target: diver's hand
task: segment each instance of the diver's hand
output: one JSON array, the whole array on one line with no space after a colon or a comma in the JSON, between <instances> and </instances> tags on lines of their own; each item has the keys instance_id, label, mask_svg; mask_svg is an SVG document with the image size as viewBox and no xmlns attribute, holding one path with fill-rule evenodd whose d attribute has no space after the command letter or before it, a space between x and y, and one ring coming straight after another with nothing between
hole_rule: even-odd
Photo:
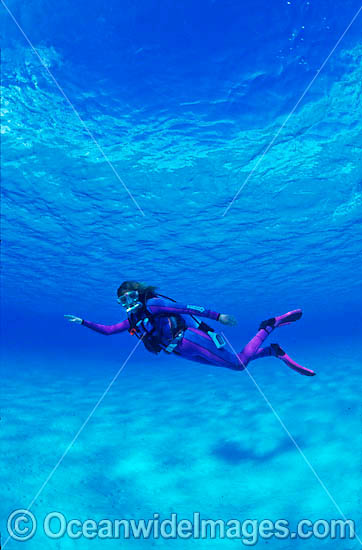
<instances>
[{"instance_id":1,"label":"diver's hand","mask_svg":"<svg viewBox=\"0 0 362 550\"><path fill-rule=\"evenodd\" d=\"M69 321L73 323L80 324L82 324L83 320L80 318L76 316L72 315L64 315L65 318Z\"/></svg>"},{"instance_id":2,"label":"diver's hand","mask_svg":"<svg viewBox=\"0 0 362 550\"><path fill-rule=\"evenodd\" d=\"M226 325L234 326L237 324L237 320L231 315L224 314L220 314L218 321Z\"/></svg>"}]
</instances>

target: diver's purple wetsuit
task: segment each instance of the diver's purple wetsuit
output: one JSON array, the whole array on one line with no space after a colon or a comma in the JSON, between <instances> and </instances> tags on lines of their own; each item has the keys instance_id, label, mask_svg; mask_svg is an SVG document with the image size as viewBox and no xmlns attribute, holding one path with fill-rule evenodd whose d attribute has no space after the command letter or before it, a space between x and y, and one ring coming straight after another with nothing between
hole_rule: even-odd
<instances>
[{"instance_id":1,"label":"diver's purple wetsuit","mask_svg":"<svg viewBox=\"0 0 362 550\"><path fill-rule=\"evenodd\" d=\"M260 329L257 333L237 355L225 347L218 349L208 334L197 328L197 324L190 315L206 318L217 321L220 314L202 307L170 302L158 297L147 300L147 308L151 314L167 314L166 316L157 318L157 329L160 340L166 347L172 340L171 324L168 318L167 313L171 316L177 314L182 316L186 323L186 328L181 339L174 351L175 354L196 362L223 367L235 370L243 370L250 361L263 357L276 356L274 345L264 348L260 348L263 342L274 329L270 326ZM123 332L130 328L130 323L127 319L117 324L108 326L83 320L84 325L100 333L108 335ZM280 357L288 366L306 375L315 374L294 362L283 351L284 355ZM278 324L274 325L288 324L287 316L292 312L276 318Z\"/></svg>"}]
</instances>

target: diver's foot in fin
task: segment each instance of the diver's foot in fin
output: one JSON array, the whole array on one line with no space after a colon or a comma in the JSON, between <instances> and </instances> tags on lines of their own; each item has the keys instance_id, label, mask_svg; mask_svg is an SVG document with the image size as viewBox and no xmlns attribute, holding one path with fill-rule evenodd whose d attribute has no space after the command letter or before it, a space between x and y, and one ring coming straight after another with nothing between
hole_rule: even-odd
<instances>
[{"instance_id":1,"label":"diver's foot in fin","mask_svg":"<svg viewBox=\"0 0 362 550\"><path fill-rule=\"evenodd\" d=\"M276 318L270 318L270 319L262 321L258 329L259 331L263 329L267 331L270 334L275 327Z\"/></svg>"},{"instance_id":2,"label":"diver's foot in fin","mask_svg":"<svg viewBox=\"0 0 362 550\"><path fill-rule=\"evenodd\" d=\"M298 309L286 313L280 316L274 317L264 321L263 320L259 327L259 331L263 329L270 333L273 329L282 326L289 324L296 321L300 319L302 315L302 309Z\"/></svg>"},{"instance_id":3,"label":"diver's foot in fin","mask_svg":"<svg viewBox=\"0 0 362 550\"><path fill-rule=\"evenodd\" d=\"M283 349L277 344L271 344L270 347L272 348L274 356L282 360L286 365L300 374L307 376L315 376L316 374L315 372L300 365L287 355Z\"/></svg>"},{"instance_id":4,"label":"diver's foot in fin","mask_svg":"<svg viewBox=\"0 0 362 550\"><path fill-rule=\"evenodd\" d=\"M284 350L276 343L273 343L269 345L272 350L272 355L276 357L280 357L286 354Z\"/></svg>"}]
</instances>

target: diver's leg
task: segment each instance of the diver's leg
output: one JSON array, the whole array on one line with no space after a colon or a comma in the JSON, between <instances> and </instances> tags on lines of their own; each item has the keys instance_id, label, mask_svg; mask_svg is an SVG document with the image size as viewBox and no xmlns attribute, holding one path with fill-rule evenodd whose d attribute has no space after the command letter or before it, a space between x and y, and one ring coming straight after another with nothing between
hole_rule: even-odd
<instances>
[{"instance_id":1,"label":"diver's leg","mask_svg":"<svg viewBox=\"0 0 362 550\"><path fill-rule=\"evenodd\" d=\"M267 346L269 347L259 348L249 359L249 361L253 361L257 359L265 357L269 357L274 356L273 352L273 348L271 346Z\"/></svg>"},{"instance_id":2,"label":"diver's leg","mask_svg":"<svg viewBox=\"0 0 362 550\"><path fill-rule=\"evenodd\" d=\"M282 315L271 318L262 322L259 327L259 331L238 355L238 356L245 367L251 359L256 353L270 333L276 328L285 325L287 325L300 319L302 315L302 310L298 309L286 313Z\"/></svg>"},{"instance_id":3,"label":"diver's leg","mask_svg":"<svg viewBox=\"0 0 362 550\"><path fill-rule=\"evenodd\" d=\"M265 340L273 330L271 327L267 326L257 332L257 333L248 343L238 355L238 357L243 365L246 366L253 356L254 357L256 355L258 350L261 346Z\"/></svg>"},{"instance_id":4,"label":"diver's leg","mask_svg":"<svg viewBox=\"0 0 362 550\"><path fill-rule=\"evenodd\" d=\"M218 349L207 334L195 328L190 328L186 330L183 338L175 351L175 353L196 362L211 364L217 366L222 366L234 370L243 370L251 359L255 359L261 357L271 356L273 352L272 348L270 347L259 350L260 347L269 334L273 331L273 327L267 326L261 329L240 353L236 354L224 348Z\"/></svg>"}]
</instances>

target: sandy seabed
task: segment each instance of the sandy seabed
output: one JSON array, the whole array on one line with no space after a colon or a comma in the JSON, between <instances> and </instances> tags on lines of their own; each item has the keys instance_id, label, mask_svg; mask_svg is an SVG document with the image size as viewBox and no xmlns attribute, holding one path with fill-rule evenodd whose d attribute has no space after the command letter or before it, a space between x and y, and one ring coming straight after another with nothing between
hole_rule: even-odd
<instances>
[{"instance_id":1,"label":"sandy seabed","mask_svg":"<svg viewBox=\"0 0 362 550\"><path fill-rule=\"evenodd\" d=\"M32 507L39 524L50 511L59 511L69 519L152 518L156 511L163 520L176 512L179 519L189 519L198 511L204 519L288 519L293 529L299 519L328 519L341 517L332 497L346 517L355 520L361 534L361 450L362 446L360 372L359 349L335 350L327 362L321 350L314 350L312 366L319 374L311 379L300 376L275 359L264 359L250 365L250 371L259 387L318 475L318 479L296 448L248 374L199 365L176 358L158 360L152 357L145 365L135 356L120 375ZM121 364L71 363L62 359L20 356L5 359L2 380L2 404L1 511L3 544L7 534L4 520L13 510L27 507L97 402ZM7 548L39 549L140 548L153 547L186 549L190 547L234 549L244 547L239 540L166 540L162 539L138 540L72 540L66 536L58 540L46 538L40 526L34 538L24 543L9 540ZM256 548L308 550L316 548L352 550L360 547L357 540L269 540L258 540ZM297 358L303 363L308 354L301 349ZM329 490L329 497L320 482Z\"/></svg>"}]
</instances>

